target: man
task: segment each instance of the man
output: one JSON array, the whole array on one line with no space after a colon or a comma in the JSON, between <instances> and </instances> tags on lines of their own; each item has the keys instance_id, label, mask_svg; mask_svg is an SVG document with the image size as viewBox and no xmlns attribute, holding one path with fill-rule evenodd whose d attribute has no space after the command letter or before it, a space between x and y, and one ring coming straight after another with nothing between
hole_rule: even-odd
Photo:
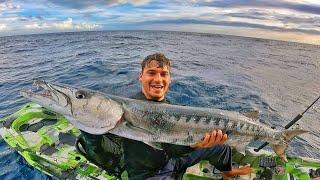
<instances>
[{"instance_id":1,"label":"man","mask_svg":"<svg viewBox=\"0 0 320 180\"><path fill-rule=\"evenodd\" d=\"M214 130L205 134L202 141L189 147L163 143L162 150L156 149L142 142L124 138L117 137L114 135L108 134L101 136L97 136L84 133L83 142L87 157L114 175L119 176L124 169L128 172L129 179L181 179L187 168L197 163L202 160L207 160L219 170L223 172L225 178L238 174L246 174L252 172L247 169L231 170L231 147L222 144L227 140L227 135L220 130ZM141 71L139 75L139 80L141 84L142 91L133 97L135 99L154 101L161 103L169 103L165 96L171 82L170 71L170 60L160 53L156 53L148 56L143 61Z\"/></svg>"}]
</instances>

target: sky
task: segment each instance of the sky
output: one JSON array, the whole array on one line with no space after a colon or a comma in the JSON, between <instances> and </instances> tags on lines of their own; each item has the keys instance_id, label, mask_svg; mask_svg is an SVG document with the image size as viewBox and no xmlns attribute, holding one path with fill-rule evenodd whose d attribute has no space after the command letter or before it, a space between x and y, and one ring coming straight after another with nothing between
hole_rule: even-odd
<instances>
[{"instance_id":1,"label":"sky","mask_svg":"<svg viewBox=\"0 0 320 180\"><path fill-rule=\"evenodd\" d=\"M182 31L224 34L299 42L313 44L320 44L320 0L92 0L88 1L80 0L0 0L0 36L59 32L82 31L138 30Z\"/></svg>"}]
</instances>

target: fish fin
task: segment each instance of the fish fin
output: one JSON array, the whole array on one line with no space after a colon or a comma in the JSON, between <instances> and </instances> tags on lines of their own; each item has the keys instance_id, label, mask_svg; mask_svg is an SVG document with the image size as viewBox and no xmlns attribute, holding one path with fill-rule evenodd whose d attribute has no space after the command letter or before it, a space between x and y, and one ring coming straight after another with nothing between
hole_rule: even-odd
<instances>
[{"instance_id":1,"label":"fish fin","mask_svg":"<svg viewBox=\"0 0 320 180\"><path fill-rule=\"evenodd\" d=\"M279 145L274 144L273 146L272 144L272 147L274 151L283 161L288 162L286 157L285 150L287 149L288 145L289 144Z\"/></svg>"},{"instance_id":2,"label":"fish fin","mask_svg":"<svg viewBox=\"0 0 320 180\"><path fill-rule=\"evenodd\" d=\"M125 121L124 124L126 126L132 130L137 131L135 132L140 132L151 136L155 136L155 133L153 133L145 129L135 126L131 123L127 121ZM142 141L146 144L154 148L159 150L163 150L161 144L162 143L152 142Z\"/></svg>"},{"instance_id":3,"label":"fish fin","mask_svg":"<svg viewBox=\"0 0 320 180\"><path fill-rule=\"evenodd\" d=\"M246 112L242 112L241 114L251 119L252 120L257 121L259 117L259 111L257 110L253 110L255 111Z\"/></svg>"},{"instance_id":4,"label":"fish fin","mask_svg":"<svg viewBox=\"0 0 320 180\"><path fill-rule=\"evenodd\" d=\"M244 144L240 144L236 146L235 145L235 149L240 153L243 155L247 154L246 153L246 145Z\"/></svg>"},{"instance_id":5,"label":"fish fin","mask_svg":"<svg viewBox=\"0 0 320 180\"><path fill-rule=\"evenodd\" d=\"M143 141L144 143L154 148L159 150L163 150L162 145L161 147L161 143L153 142L147 142Z\"/></svg>"},{"instance_id":6,"label":"fish fin","mask_svg":"<svg viewBox=\"0 0 320 180\"><path fill-rule=\"evenodd\" d=\"M289 130L284 130L283 133L284 136L287 142L288 142L296 136L301 134L309 132L309 131L301 129L291 129Z\"/></svg>"},{"instance_id":7,"label":"fish fin","mask_svg":"<svg viewBox=\"0 0 320 180\"><path fill-rule=\"evenodd\" d=\"M79 129L85 132L92 134L101 135L107 133L110 129L101 128L97 127L91 127L87 125L89 124L84 124L80 121L71 116L65 115L64 115L67 120L74 126Z\"/></svg>"},{"instance_id":8,"label":"fish fin","mask_svg":"<svg viewBox=\"0 0 320 180\"><path fill-rule=\"evenodd\" d=\"M288 146L288 144L295 136L308 132L307 130L299 129L294 129L292 130L285 130L281 133L283 133L284 140L286 141L285 144L273 144L272 147L274 151L283 161L287 162L287 157L286 159L285 151Z\"/></svg>"}]
</instances>

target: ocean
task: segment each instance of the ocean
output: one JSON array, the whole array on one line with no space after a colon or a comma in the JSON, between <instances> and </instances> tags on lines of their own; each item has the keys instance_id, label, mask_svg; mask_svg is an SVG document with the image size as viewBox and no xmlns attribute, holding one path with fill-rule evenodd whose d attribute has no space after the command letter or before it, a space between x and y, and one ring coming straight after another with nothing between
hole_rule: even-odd
<instances>
[{"instance_id":1,"label":"ocean","mask_svg":"<svg viewBox=\"0 0 320 180\"><path fill-rule=\"evenodd\" d=\"M92 89L111 94L128 97L140 91L138 76L141 62L146 56L156 52L163 53L172 60L172 82L167 97L174 104L202 107L210 107L242 112L260 110L260 122L281 129L298 114L303 112L320 94L320 46L308 44L224 35L182 32L132 31L103 31L101 32L74 32L0 37L0 118L6 117L16 111L28 101L19 95L19 90L30 88L34 79L42 79L52 82L58 82ZM320 102L317 102L303 117L299 122L299 126L310 131L310 133L301 135L292 141L287 151L288 155L296 155L320 159ZM0 179L50 179L49 177L29 166L19 154L8 147L4 141L0 138ZM262 142L254 142L251 146L259 146Z\"/></svg>"}]
</instances>

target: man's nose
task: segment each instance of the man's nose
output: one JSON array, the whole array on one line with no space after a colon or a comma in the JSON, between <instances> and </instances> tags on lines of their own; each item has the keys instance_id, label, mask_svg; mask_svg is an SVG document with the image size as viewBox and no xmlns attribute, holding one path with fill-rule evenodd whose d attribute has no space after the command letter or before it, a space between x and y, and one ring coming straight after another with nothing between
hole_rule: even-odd
<instances>
[{"instance_id":1,"label":"man's nose","mask_svg":"<svg viewBox=\"0 0 320 180\"><path fill-rule=\"evenodd\" d=\"M161 75L159 74L161 73L157 73L154 78L155 81L161 81L162 79Z\"/></svg>"}]
</instances>

